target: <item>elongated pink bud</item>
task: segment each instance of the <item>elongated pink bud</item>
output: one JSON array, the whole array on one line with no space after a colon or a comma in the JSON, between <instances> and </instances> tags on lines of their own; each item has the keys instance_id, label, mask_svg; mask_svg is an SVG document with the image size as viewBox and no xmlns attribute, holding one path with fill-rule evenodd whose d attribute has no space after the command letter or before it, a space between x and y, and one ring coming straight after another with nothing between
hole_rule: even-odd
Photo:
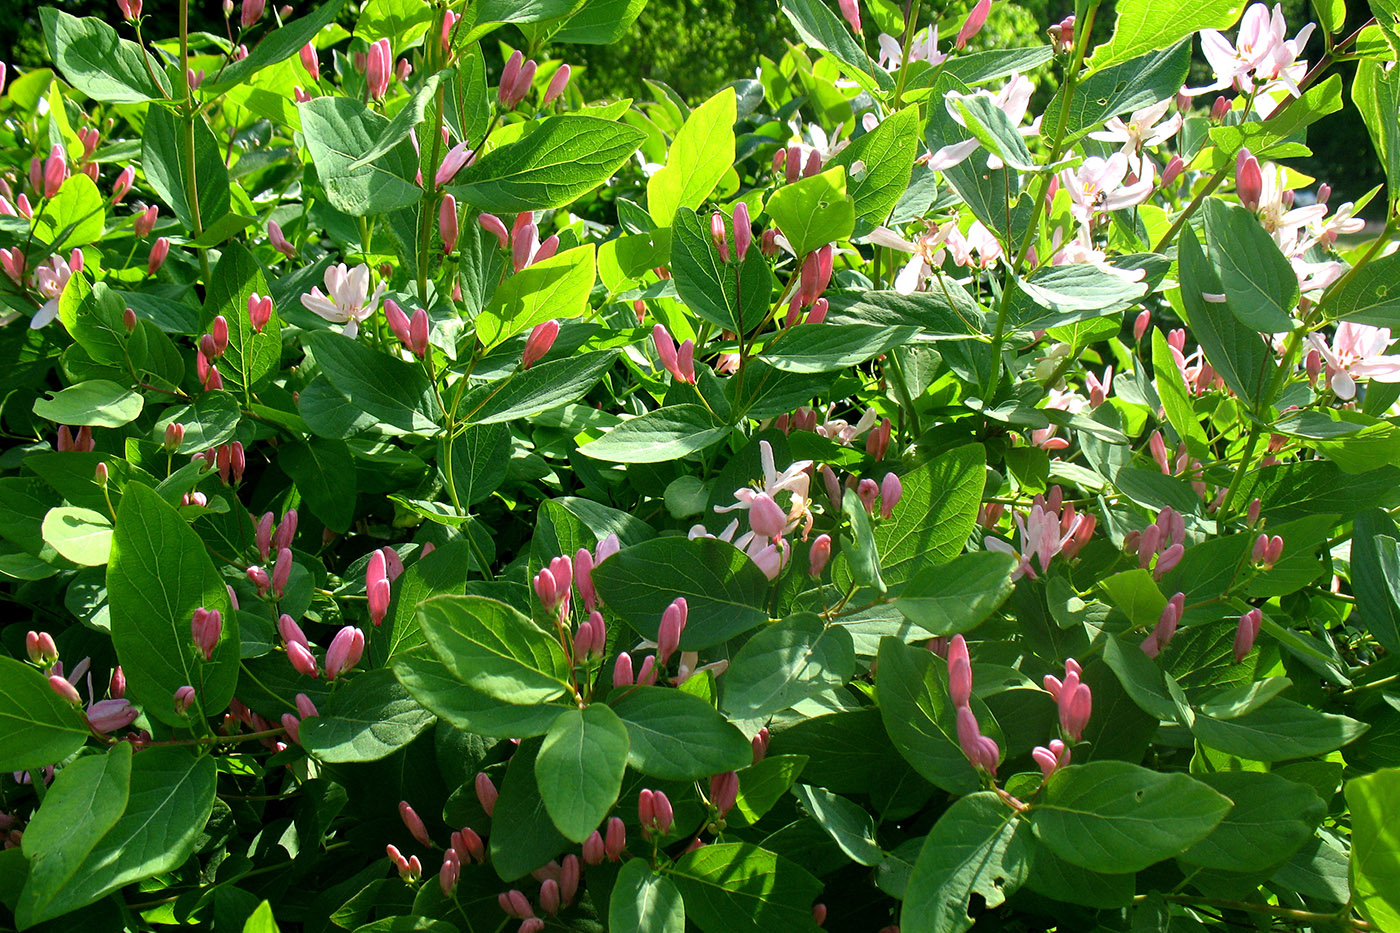
<instances>
[{"instance_id":1,"label":"elongated pink bud","mask_svg":"<svg viewBox=\"0 0 1400 933\"><path fill-rule=\"evenodd\" d=\"M960 633L951 639L948 649L949 694L956 708L970 706L972 687L972 675L968 650L964 637Z\"/></svg>"},{"instance_id":2,"label":"elongated pink bud","mask_svg":"<svg viewBox=\"0 0 1400 933\"><path fill-rule=\"evenodd\" d=\"M387 612L390 600L390 584L387 576L385 555L380 551L376 551L371 554L366 572L366 591L371 622L377 627L381 624Z\"/></svg>"},{"instance_id":3,"label":"elongated pink bud","mask_svg":"<svg viewBox=\"0 0 1400 933\"><path fill-rule=\"evenodd\" d=\"M503 222L495 215L483 212L478 218L479 225L486 231L496 236L500 249L506 249L510 242L510 234Z\"/></svg>"},{"instance_id":4,"label":"elongated pink bud","mask_svg":"<svg viewBox=\"0 0 1400 933\"><path fill-rule=\"evenodd\" d=\"M43 192L45 196L51 198L55 196L68 176L68 167L63 147L55 145L51 150L51 154L44 163L43 172Z\"/></svg>"},{"instance_id":5,"label":"elongated pink bud","mask_svg":"<svg viewBox=\"0 0 1400 933\"><path fill-rule=\"evenodd\" d=\"M867 513L873 514L875 503L879 495L879 486L873 479L865 478L860 480L856 487L856 493Z\"/></svg>"},{"instance_id":6,"label":"elongated pink bud","mask_svg":"<svg viewBox=\"0 0 1400 933\"><path fill-rule=\"evenodd\" d=\"M192 617L191 629L194 642L206 660L210 660L222 634L222 624L221 613L217 610L208 610L201 607L195 610Z\"/></svg>"},{"instance_id":7,"label":"elongated pink bud","mask_svg":"<svg viewBox=\"0 0 1400 933\"><path fill-rule=\"evenodd\" d=\"M299 59L306 70L314 81L319 81L320 75L318 53L313 43L309 42L299 50Z\"/></svg>"},{"instance_id":8,"label":"elongated pink bud","mask_svg":"<svg viewBox=\"0 0 1400 933\"><path fill-rule=\"evenodd\" d=\"M1251 211L1258 209L1263 187L1262 171L1258 159L1246 148L1242 148L1237 155L1236 164L1236 192L1242 206Z\"/></svg>"},{"instance_id":9,"label":"elongated pink bud","mask_svg":"<svg viewBox=\"0 0 1400 933\"><path fill-rule=\"evenodd\" d=\"M1061 725L1066 734L1076 741L1081 739L1092 712L1092 700L1090 686L1080 683L1075 688L1072 694L1067 690L1062 692L1059 707ZM1070 698L1066 702L1065 697Z\"/></svg>"},{"instance_id":10,"label":"elongated pink bud","mask_svg":"<svg viewBox=\"0 0 1400 933\"><path fill-rule=\"evenodd\" d=\"M857 0L839 0L839 7L842 14L850 26L853 32L859 35L863 34L860 10Z\"/></svg>"},{"instance_id":11,"label":"elongated pink bud","mask_svg":"<svg viewBox=\"0 0 1400 933\"><path fill-rule=\"evenodd\" d=\"M1284 547L1284 539L1280 536L1276 535L1270 538L1263 559L1263 565L1265 570L1272 570L1281 557Z\"/></svg>"},{"instance_id":12,"label":"elongated pink bud","mask_svg":"<svg viewBox=\"0 0 1400 933\"><path fill-rule=\"evenodd\" d=\"M630 654L623 652L618 655L614 667L612 680L614 688L621 688L633 686L635 682L633 664Z\"/></svg>"},{"instance_id":13,"label":"elongated pink bud","mask_svg":"<svg viewBox=\"0 0 1400 933\"><path fill-rule=\"evenodd\" d=\"M816 578L821 576L830 559L832 544L830 536L826 534L821 534L813 542L809 556L809 573Z\"/></svg>"},{"instance_id":14,"label":"elongated pink bud","mask_svg":"<svg viewBox=\"0 0 1400 933\"><path fill-rule=\"evenodd\" d=\"M381 38L370 45L366 67L367 83L371 99L377 101L382 100L386 94L389 86L392 68L392 52L388 38Z\"/></svg>"},{"instance_id":15,"label":"elongated pink bud","mask_svg":"<svg viewBox=\"0 0 1400 933\"><path fill-rule=\"evenodd\" d=\"M354 668L359 662L362 656L365 644L365 640L362 630L352 626L346 626L336 634L327 650L325 667L327 680L333 681L346 672Z\"/></svg>"},{"instance_id":16,"label":"elongated pink bud","mask_svg":"<svg viewBox=\"0 0 1400 933\"><path fill-rule=\"evenodd\" d=\"M414 313L409 322L409 338L407 346L414 355L420 359L426 358L429 348L429 339L430 321L426 310L419 308Z\"/></svg>"},{"instance_id":17,"label":"elongated pink bud","mask_svg":"<svg viewBox=\"0 0 1400 933\"><path fill-rule=\"evenodd\" d=\"M975 769L986 771L994 776L1000 752L994 741L982 735L975 716L969 707L963 706L957 709L956 720L956 729L961 749Z\"/></svg>"},{"instance_id":18,"label":"elongated pink bud","mask_svg":"<svg viewBox=\"0 0 1400 933\"><path fill-rule=\"evenodd\" d=\"M887 474L881 482L880 491L881 514L884 519L888 520L892 515L894 508L902 497L902 483L897 475L892 472Z\"/></svg>"},{"instance_id":19,"label":"elongated pink bud","mask_svg":"<svg viewBox=\"0 0 1400 933\"><path fill-rule=\"evenodd\" d=\"M173 699L174 708L177 714L184 715L193 704L195 700L195 692L193 686L185 685L179 688L174 692Z\"/></svg>"},{"instance_id":20,"label":"elongated pink bud","mask_svg":"<svg viewBox=\"0 0 1400 933\"><path fill-rule=\"evenodd\" d=\"M45 667L51 666L58 659L59 655L54 640L50 634L46 632L29 631L26 635L26 652L29 659L32 663Z\"/></svg>"},{"instance_id":21,"label":"elongated pink bud","mask_svg":"<svg viewBox=\"0 0 1400 933\"><path fill-rule=\"evenodd\" d=\"M724 215L718 211L714 211L711 216L710 229L712 240L720 255L721 261L727 263L729 259L728 235Z\"/></svg>"},{"instance_id":22,"label":"elongated pink bud","mask_svg":"<svg viewBox=\"0 0 1400 933\"><path fill-rule=\"evenodd\" d=\"M296 641L288 641L286 647L288 658L294 669L305 676L315 678L319 677L319 669L315 658L304 644Z\"/></svg>"},{"instance_id":23,"label":"elongated pink bud","mask_svg":"<svg viewBox=\"0 0 1400 933\"><path fill-rule=\"evenodd\" d=\"M171 243L167 237L159 237L151 249L148 259L148 275L155 275L163 265L168 255Z\"/></svg>"},{"instance_id":24,"label":"elongated pink bud","mask_svg":"<svg viewBox=\"0 0 1400 933\"><path fill-rule=\"evenodd\" d=\"M1173 155L1172 159L1168 163L1162 173L1160 180L1160 186L1164 188L1168 187L1176 181L1185 169L1186 164L1180 155Z\"/></svg>"},{"instance_id":25,"label":"elongated pink bud","mask_svg":"<svg viewBox=\"0 0 1400 933\"><path fill-rule=\"evenodd\" d=\"M386 321L391 331L406 348L411 344L410 326L409 318L394 299L385 299L384 308Z\"/></svg>"},{"instance_id":26,"label":"elongated pink bud","mask_svg":"<svg viewBox=\"0 0 1400 933\"><path fill-rule=\"evenodd\" d=\"M274 221L269 221L268 230L269 241L275 249L290 258L294 258L297 252L294 246L286 239L280 226Z\"/></svg>"},{"instance_id":27,"label":"elongated pink bud","mask_svg":"<svg viewBox=\"0 0 1400 933\"><path fill-rule=\"evenodd\" d=\"M753 241L753 235L749 209L746 203L741 201L735 205L733 212L733 218L735 249L735 254L738 261L743 262Z\"/></svg>"},{"instance_id":28,"label":"elongated pink bud","mask_svg":"<svg viewBox=\"0 0 1400 933\"><path fill-rule=\"evenodd\" d=\"M542 101L544 106L548 106L561 96L569 84L571 73L571 65L565 64L559 67L552 77Z\"/></svg>"},{"instance_id":29,"label":"elongated pink bud","mask_svg":"<svg viewBox=\"0 0 1400 933\"><path fill-rule=\"evenodd\" d=\"M449 254L454 251L459 235L458 212L457 203L454 196L448 194L443 197L439 214L439 230L443 245L444 252Z\"/></svg>"},{"instance_id":30,"label":"elongated pink bud","mask_svg":"<svg viewBox=\"0 0 1400 933\"><path fill-rule=\"evenodd\" d=\"M664 325L659 323L653 326L653 343L659 360L663 368L674 375L677 371L677 356L676 345L669 332Z\"/></svg>"},{"instance_id":31,"label":"elongated pink bud","mask_svg":"<svg viewBox=\"0 0 1400 933\"><path fill-rule=\"evenodd\" d=\"M987 21L991 6L991 0L979 0L972 10L968 15L957 35L954 45L955 50L962 50L970 39L974 37L983 27Z\"/></svg>"},{"instance_id":32,"label":"elongated pink bud","mask_svg":"<svg viewBox=\"0 0 1400 933\"><path fill-rule=\"evenodd\" d=\"M274 527L274 515L270 511L264 513L258 522L255 533L255 542L261 561L266 562L271 554L272 539Z\"/></svg>"},{"instance_id":33,"label":"elongated pink bud","mask_svg":"<svg viewBox=\"0 0 1400 933\"><path fill-rule=\"evenodd\" d=\"M278 632L286 645L298 644L305 648L309 649L309 643L303 631L290 615L283 613L278 620Z\"/></svg>"},{"instance_id":34,"label":"elongated pink bud","mask_svg":"<svg viewBox=\"0 0 1400 933\"><path fill-rule=\"evenodd\" d=\"M243 0L240 10L240 23L243 29L247 29L254 25L262 16L265 10L266 0Z\"/></svg>"},{"instance_id":35,"label":"elongated pink bud","mask_svg":"<svg viewBox=\"0 0 1400 933\"><path fill-rule=\"evenodd\" d=\"M770 739L770 734L767 727L763 727L759 731L751 740L753 763L757 763L763 760L766 756Z\"/></svg>"},{"instance_id":36,"label":"elongated pink bud","mask_svg":"<svg viewBox=\"0 0 1400 933\"><path fill-rule=\"evenodd\" d=\"M1052 739L1047 746L1037 746L1032 752L1032 757L1041 768L1044 777L1048 778L1053 772L1069 764L1071 759L1071 752L1064 742L1058 739Z\"/></svg>"},{"instance_id":37,"label":"elongated pink bud","mask_svg":"<svg viewBox=\"0 0 1400 933\"><path fill-rule=\"evenodd\" d=\"M401 801L398 806L399 815L404 824L414 838L424 847L431 848L433 844L426 828L422 820L407 801Z\"/></svg>"},{"instance_id":38,"label":"elongated pink bud","mask_svg":"<svg viewBox=\"0 0 1400 933\"><path fill-rule=\"evenodd\" d=\"M710 783L710 802L716 808L719 818L723 819L735 805L739 788L739 779L736 772L730 771L712 777Z\"/></svg>"},{"instance_id":39,"label":"elongated pink bud","mask_svg":"<svg viewBox=\"0 0 1400 933\"><path fill-rule=\"evenodd\" d=\"M1236 663L1240 663L1250 653L1258 636L1262 623L1262 612L1256 606L1240 616L1234 642L1234 657Z\"/></svg>"},{"instance_id":40,"label":"elongated pink bud","mask_svg":"<svg viewBox=\"0 0 1400 933\"><path fill-rule=\"evenodd\" d=\"M1153 570L1155 578L1160 580L1162 576L1174 569L1180 562L1184 554L1184 548L1183 544L1175 543L1166 548L1158 559Z\"/></svg>"},{"instance_id":41,"label":"elongated pink bud","mask_svg":"<svg viewBox=\"0 0 1400 933\"><path fill-rule=\"evenodd\" d=\"M610 818L607 824L605 837L605 855L611 861L618 861L625 850L626 844L626 828L621 818L615 816Z\"/></svg>"},{"instance_id":42,"label":"elongated pink bud","mask_svg":"<svg viewBox=\"0 0 1400 933\"><path fill-rule=\"evenodd\" d=\"M596 606L598 602L597 594L591 576L594 565L593 555L585 548L579 548L573 560L574 584L577 589L586 609L591 612Z\"/></svg>"},{"instance_id":43,"label":"elongated pink bud","mask_svg":"<svg viewBox=\"0 0 1400 933\"><path fill-rule=\"evenodd\" d=\"M499 795L497 789L488 775L483 772L478 772L474 780L474 788L481 807L489 818L493 815L495 805Z\"/></svg>"},{"instance_id":44,"label":"elongated pink bud","mask_svg":"<svg viewBox=\"0 0 1400 933\"><path fill-rule=\"evenodd\" d=\"M435 175L435 182L438 187L451 183L460 170L473 161L475 154L464 141L451 147L444 156ZM452 210L454 218L456 214L456 205L454 200ZM451 248L446 248L446 252L452 252ZM453 242L455 246L455 225ZM448 238L444 234L444 242Z\"/></svg>"},{"instance_id":45,"label":"elongated pink bud","mask_svg":"<svg viewBox=\"0 0 1400 933\"><path fill-rule=\"evenodd\" d=\"M70 704L81 705L81 698L73 684L57 673L49 676L50 687L63 699Z\"/></svg>"},{"instance_id":46,"label":"elongated pink bud","mask_svg":"<svg viewBox=\"0 0 1400 933\"><path fill-rule=\"evenodd\" d=\"M584 863L590 866L600 865L606 858L606 850L602 834L595 830L584 842L582 848L582 856Z\"/></svg>"},{"instance_id":47,"label":"elongated pink bud","mask_svg":"<svg viewBox=\"0 0 1400 933\"><path fill-rule=\"evenodd\" d=\"M544 357L549 351L558 335L560 327L558 321L551 319L540 324L533 328L527 340L526 345L522 358L522 368L527 369Z\"/></svg>"},{"instance_id":48,"label":"elongated pink bud","mask_svg":"<svg viewBox=\"0 0 1400 933\"><path fill-rule=\"evenodd\" d=\"M523 67L524 61L523 55L519 50L515 50L508 59L504 66L498 90L498 102L508 109L513 107L519 100L512 96Z\"/></svg>"},{"instance_id":49,"label":"elongated pink bud","mask_svg":"<svg viewBox=\"0 0 1400 933\"><path fill-rule=\"evenodd\" d=\"M278 553L271 579L272 591L279 600L283 596L286 586L289 581L293 563L293 557L291 551L283 547Z\"/></svg>"},{"instance_id":50,"label":"elongated pink bud","mask_svg":"<svg viewBox=\"0 0 1400 933\"><path fill-rule=\"evenodd\" d=\"M280 718L280 722L288 737L294 744L300 744L299 729L301 722L296 716L290 713L283 713Z\"/></svg>"},{"instance_id":51,"label":"elongated pink bud","mask_svg":"<svg viewBox=\"0 0 1400 933\"><path fill-rule=\"evenodd\" d=\"M645 686L650 686L655 685L658 677L658 667L655 655L647 655L643 660L637 676L637 684Z\"/></svg>"},{"instance_id":52,"label":"elongated pink bud","mask_svg":"<svg viewBox=\"0 0 1400 933\"><path fill-rule=\"evenodd\" d=\"M695 346L693 340L687 339L677 349L676 370L675 376L682 382L693 385L697 382L694 364L694 356Z\"/></svg>"},{"instance_id":53,"label":"elongated pink bud","mask_svg":"<svg viewBox=\"0 0 1400 933\"><path fill-rule=\"evenodd\" d=\"M779 537L783 532L787 522L787 514L768 493L762 492L754 495L749 504L749 522L753 532L761 537L771 539Z\"/></svg>"},{"instance_id":54,"label":"elongated pink bud","mask_svg":"<svg viewBox=\"0 0 1400 933\"><path fill-rule=\"evenodd\" d=\"M659 628L657 643L657 655L658 663L663 666L667 663L670 657L678 649L684 623L683 613L674 601L664 612Z\"/></svg>"},{"instance_id":55,"label":"elongated pink bud","mask_svg":"<svg viewBox=\"0 0 1400 933\"><path fill-rule=\"evenodd\" d=\"M113 205L119 204L130 191L135 179L135 171L133 167L127 165L119 174L113 185Z\"/></svg>"},{"instance_id":56,"label":"elongated pink bud","mask_svg":"<svg viewBox=\"0 0 1400 933\"><path fill-rule=\"evenodd\" d=\"M128 700L118 697L95 702L85 713L89 726L95 731L105 735L128 726L139 716L139 712Z\"/></svg>"}]
</instances>

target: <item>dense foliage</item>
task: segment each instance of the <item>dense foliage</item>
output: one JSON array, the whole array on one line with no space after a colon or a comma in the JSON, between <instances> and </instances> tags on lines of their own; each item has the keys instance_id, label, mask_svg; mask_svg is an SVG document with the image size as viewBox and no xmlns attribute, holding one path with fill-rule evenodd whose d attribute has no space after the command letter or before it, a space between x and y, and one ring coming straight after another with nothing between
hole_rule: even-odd
<instances>
[{"instance_id":1,"label":"dense foliage","mask_svg":"<svg viewBox=\"0 0 1400 933\"><path fill-rule=\"evenodd\" d=\"M1084 0L1040 42L969 51L993 4L782 0L793 45L703 101L658 84L597 100L541 49L619 43L646 0L338 0L290 14L254 0L225 4L220 29L153 36L138 0L109 19L42 11L49 67L0 74L0 400L0 594L0 927L22 930L502 930L783 931L1400 930L1400 421L1400 353L1388 354L1400 315L1400 5L1369 0L1374 18L1350 32L1342 0L1316 2L1317 24L1286 23L1281 9L1216 0ZM1318 120L1346 108L1367 126L1387 184L1348 204L1296 168ZM1357 218L1367 204L1385 227L1372 237ZM1356 67L1347 96L1335 66Z\"/></svg>"}]
</instances>

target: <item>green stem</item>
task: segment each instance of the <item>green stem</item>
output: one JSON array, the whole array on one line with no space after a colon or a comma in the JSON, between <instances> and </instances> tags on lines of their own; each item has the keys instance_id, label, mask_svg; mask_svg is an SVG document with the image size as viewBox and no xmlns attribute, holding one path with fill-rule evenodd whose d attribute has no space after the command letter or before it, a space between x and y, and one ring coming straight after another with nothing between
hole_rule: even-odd
<instances>
[{"instance_id":1,"label":"green stem","mask_svg":"<svg viewBox=\"0 0 1400 933\"><path fill-rule=\"evenodd\" d=\"M904 21L905 25L902 48L902 55L893 106L894 111L898 111L901 107L903 93L906 85L909 59L915 33L918 11L918 3L914 0L905 0Z\"/></svg>"}]
</instances>

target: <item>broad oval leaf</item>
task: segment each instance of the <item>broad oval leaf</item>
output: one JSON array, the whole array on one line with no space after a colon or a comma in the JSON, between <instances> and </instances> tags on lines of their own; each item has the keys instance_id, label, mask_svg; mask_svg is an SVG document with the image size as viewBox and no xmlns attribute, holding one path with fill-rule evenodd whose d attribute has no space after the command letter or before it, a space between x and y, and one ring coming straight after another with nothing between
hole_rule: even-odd
<instances>
[{"instance_id":1,"label":"broad oval leaf","mask_svg":"<svg viewBox=\"0 0 1400 933\"><path fill-rule=\"evenodd\" d=\"M531 704L555 699L567 691L568 663L558 642L528 618L505 603L479 596L439 596L421 603L418 609L418 622L431 648L460 681L490 696L513 704Z\"/></svg>"},{"instance_id":2,"label":"broad oval leaf","mask_svg":"<svg viewBox=\"0 0 1400 933\"><path fill-rule=\"evenodd\" d=\"M728 771L741 769L752 761L752 747L743 734L703 699L683 691L658 687L642 686L627 691L611 704L613 710L623 721L630 737L628 764L643 774L665 780L697 780Z\"/></svg>"},{"instance_id":3,"label":"broad oval leaf","mask_svg":"<svg viewBox=\"0 0 1400 933\"><path fill-rule=\"evenodd\" d=\"M582 709L566 710L557 716L545 737L535 764L535 774L545 806L558 829L573 842L582 842L597 828L617 800L628 759L629 737L627 728L610 707L594 703Z\"/></svg>"}]
</instances>

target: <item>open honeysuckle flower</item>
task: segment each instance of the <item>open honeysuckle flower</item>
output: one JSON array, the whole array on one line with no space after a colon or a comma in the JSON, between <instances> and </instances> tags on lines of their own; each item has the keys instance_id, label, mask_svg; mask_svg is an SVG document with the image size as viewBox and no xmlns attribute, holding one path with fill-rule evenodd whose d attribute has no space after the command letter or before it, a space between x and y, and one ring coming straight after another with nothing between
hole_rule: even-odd
<instances>
[{"instance_id":1,"label":"open honeysuckle flower","mask_svg":"<svg viewBox=\"0 0 1400 933\"><path fill-rule=\"evenodd\" d=\"M778 537L790 533L800 525L810 529L813 519L810 509L810 469L814 462L810 460L797 460L782 472L776 471L772 448L768 441L760 440L760 453L762 476L753 486L735 490L735 502L728 506L714 506L715 513L754 509L756 503L776 503L780 492L790 493L790 503L786 509L786 518L780 530L765 537Z\"/></svg>"},{"instance_id":2,"label":"open honeysuckle flower","mask_svg":"<svg viewBox=\"0 0 1400 933\"><path fill-rule=\"evenodd\" d=\"M303 306L331 323L343 324L345 336L356 337L360 323L369 318L374 312L386 286L381 282L371 295L369 291L370 269L363 263L349 270L343 262L326 269L324 281L328 292L323 295L319 288L313 287L311 293L300 296Z\"/></svg>"},{"instance_id":3,"label":"open honeysuckle flower","mask_svg":"<svg viewBox=\"0 0 1400 933\"><path fill-rule=\"evenodd\" d=\"M947 54L938 54L938 29L936 23L915 34L909 53L909 62L926 61L932 66L941 65L947 58ZM899 38L882 32L878 37L879 55L876 64L887 71L898 71L905 63L903 56L903 49Z\"/></svg>"},{"instance_id":4,"label":"open honeysuckle flower","mask_svg":"<svg viewBox=\"0 0 1400 933\"><path fill-rule=\"evenodd\" d=\"M1339 399L1346 401L1356 398L1357 380L1370 380L1386 383L1400 383L1400 355L1386 355L1385 351L1391 343L1390 329L1349 322L1339 323L1330 345L1320 334L1309 334L1309 341L1321 354L1326 364L1329 386Z\"/></svg>"},{"instance_id":5,"label":"open honeysuckle flower","mask_svg":"<svg viewBox=\"0 0 1400 933\"><path fill-rule=\"evenodd\" d=\"M1070 195L1072 216L1087 225L1097 213L1114 211L1138 205L1148 198L1154 187L1154 179L1151 173L1129 183L1125 182L1129 171L1129 158L1120 151L1107 158L1089 157L1076 169L1067 168L1060 172L1060 180ZM1150 167L1151 163L1143 160L1143 164Z\"/></svg>"},{"instance_id":6,"label":"open honeysuckle flower","mask_svg":"<svg viewBox=\"0 0 1400 933\"><path fill-rule=\"evenodd\" d=\"M1211 84L1186 92L1194 96L1233 86L1242 91L1252 90L1253 82L1280 79L1294 63L1315 27L1312 23L1305 25L1293 40L1286 39L1286 25L1281 4L1276 4L1271 11L1264 3L1253 3L1245 11L1233 45L1219 30L1207 29L1200 31L1202 51L1213 70L1216 80ZM1298 91L1295 83L1290 90L1296 95Z\"/></svg>"},{"instance_id":7,"label":"open honeysuckle flower","mask_svg":"<svg viewBox=\"0 0 1400 933\"><path fill-rule=\"evenodd\" d=\"M1115 266L1108 262L1106 252L1091 245L1088 237L1081 228L1080 232L1073 238L1061 245L1062 230L1057 230L1053 240L1057 249L1051 259L1051 265L1084 264L1091 265L1104 272L1131 282L1143 281L1146 274L1145 269L1128 269Z\"/></svg>"},{"instance_id":8,"label":"open honeysuckle flower","mask_svg":"<svg viewBox=\"0 0 1400 933\"><path fill-rule=\"evenodd\" d=\"M59 310L59 301L75 269L56 254L34 269L34 288L46 301L32 317L30 324L31 329L42 328L55 319ZM81 252L74 250L74 260L81 269Z\"/></svg>"},{"instance_id":9,"label":"open honeysuckle flower","mask_svg":"<svg viewBox=\"0 0 1400 933\"><path fill-rule=\"evenodd\" d=\"M877 227L867 238L870 243L910 253L911 257L896 276L894 286L898 294L907 295L926 289L935 269L943 263L950 235L957 234L957 220L951 220L938 225L930 225L927 230L912 242L887 227Z\"/></svg>"},{"instance_id":10,"label":"open honeysuckle flower","mask_svg":"<svg viewBox=\"0 0 1400 933\"><path fill-rule=\"evenodd\" d=\"M1155 147L1168 140L1180 130L1184 119L1179 112L1164 120L1167 109L1173 104L1173 99L1169 98L1155 104L1133 111L1126 120L1116 116L1107 121L1105 130L1090 133L1089 137L1101 141L1122 143L1121 152L1127 156L1130 171L1140 176L1144 174L1142 167L1143 149Z\"/></svg>"}]
</instances>

